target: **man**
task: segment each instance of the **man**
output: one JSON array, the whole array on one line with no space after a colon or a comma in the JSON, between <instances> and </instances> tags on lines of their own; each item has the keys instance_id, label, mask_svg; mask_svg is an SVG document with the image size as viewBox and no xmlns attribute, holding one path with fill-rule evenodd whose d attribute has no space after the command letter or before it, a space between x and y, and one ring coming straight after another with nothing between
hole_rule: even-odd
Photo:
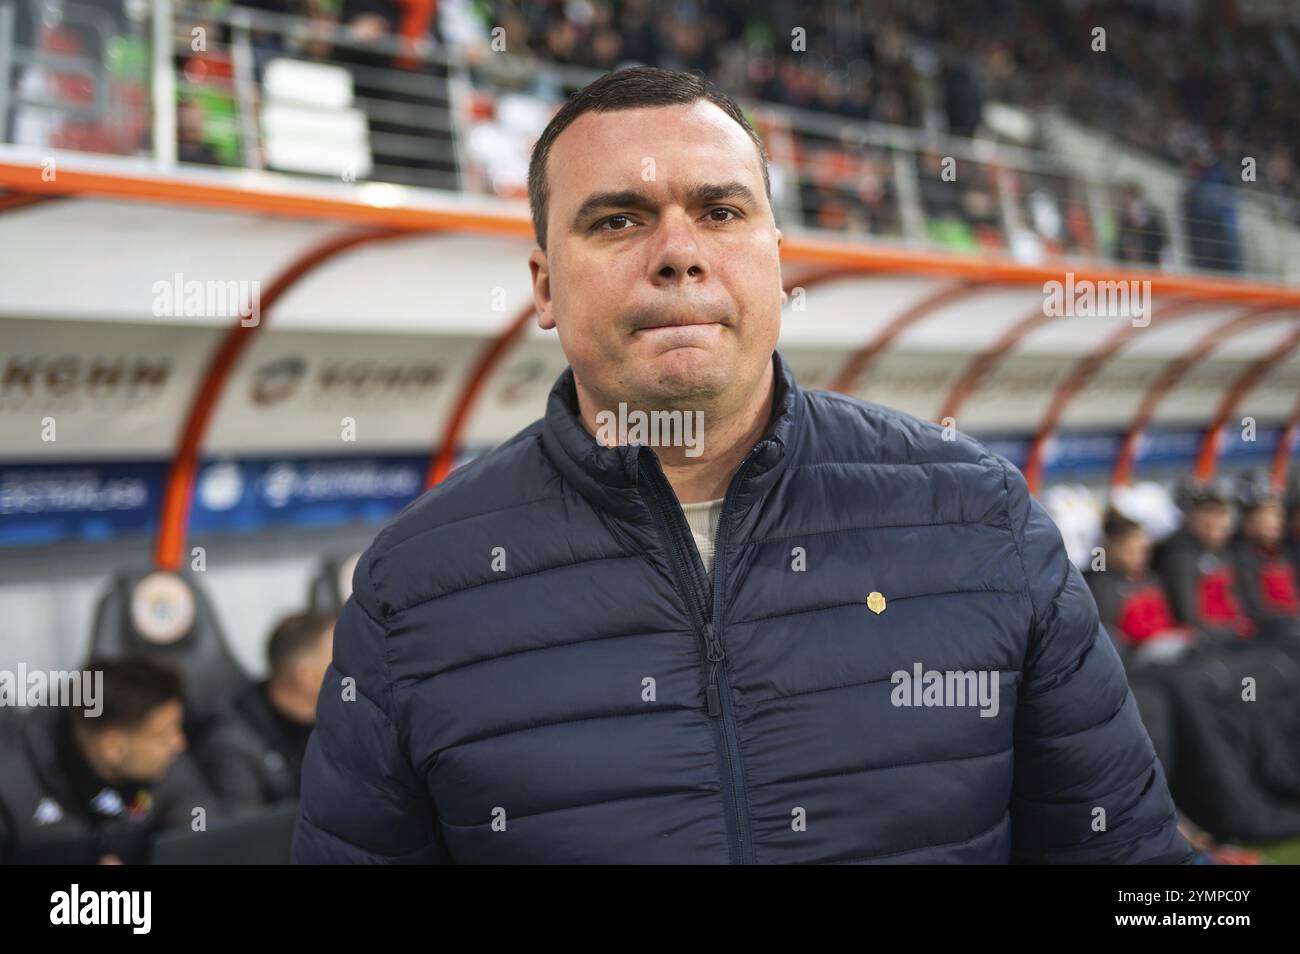
<instances>
[{"instance_id":1,"label":"man","mask_svg":"<svg viewBox=\"0 0 1300 954\"><path fill-rule=\"evenodd\" d=\"M1287 497L1286 518L1286 549L1296 575L1300 579L1300 478L1293 481L1291 490Z\"/></svg>"},{"instance_id":2,"label":"man","mask_svg":"<svg viewBox=\"0 0 1300 954\"><path fill-rule=\"evenodd\" d=\"M333 618L324 614L306 613L289 615L278 623L267 645L269 679L249 687L235 700L233 713L219 721L197 748L196 757L228 811L235 812L297 799L300 785L302 760L314 724L317 698L332 656Z\"/></svg>"},{"instance_id":3,"label":"man","mask_svg":"<svg viewBox=\"0 0 1300 954\"><path fill-rule=\"evenodd\" d=\"M158 831L191 824L195 807L210 812L214 803L195 766L182 755L186 742L182 729L181 678L173 671L141 657L117 661L90 661L85 669L102 673L102 709L97 715L90 699L80 708L39 708L18 719L5 718L0 735L0 862L86 864L146 861L149 838Z\"/></svg>"},{"instance_id":4,"label":"man","mask_svg":"<svg viewBox=\"0 0 1300 954\"><path fill-rule=\"evenodd\" d=\"M1255 475L1247 475L1242 480L1238 498L1241 511L1241 526L1230 547L1239 597L1244 612L1252 621L1260 638L1282 637L1288 639L1300 636L1300 601L1295 570L1284 548L1284 526L1281 502L1266 481Z\"/></svg>"},{"instance_id":5,"label":"man","mask_svg":"<svg viewBox=\"0 0 1300 954\"><path fill-rule=\"evenodd\" d=\"M1140 524L1112 508L1103 522L1105 565L1101 570L1090 570L1083 575L1097 605L1101 623L1112 637L1126 670L1143 721L1168 779L1174 785L1174 760L1176 756L1174 717L1168 677L1171 664L1185 655L1191 641L1189 632L1176 626L1163 588L1149 571L1150 544L1145 531Z\"/></svg>"},{"instance_id":6,"label":"man","mask_svg":"<svg viewBox=\"0 0 1300 954\"><path fill-rule=\"evenodd\" d=\"M1113 509L1104 520L1104 549L1107 567L1099 571L1089 571L1084 576L1097 605L1101 621L1116 642L1121 658L1133 663L1171 659L1180 656L1190 643L1190 634L1177 626L1162 586L1149 572L1150 544L1143 526Z\"/></svg>"},{"instance_id":7,"label":"man","mask_svg":"<svg viewBox=\"0 0 1300 954\"><path fill-rule=\"evenodd\" d=\"M734 103L693 75L638 67L606 75L572 97L554 117L533 151L529 194L539 246L529 257L540 327L555 330L570 364L551 392L544 419L452 475L384 530L358 563L307 753L294 855L298 862L1174 862L1188 859L1165 780L1094 604L1052 524L1015 469L970 440L875 404L801 389L775 349L783 300L779 248L761 142ZM689 523L682 506L704 505L706 519ZM712 555L693 544L693 531L713 543Z\"/></svg>"},{"instance_id":8,"label":"man","mask_svg":"<svg viewBox=\"0 0 1300 954\"><path fill-rule=\"evenodd\" d=\"M1295 661L1268 638L1287 632L1281 610L1295 602L1291 568L1276 549L1280 525L1271 488L1248 475L1234 488L1228 479L1185 484L1180 493L1188 513L1185 528L1166 543L1163 566L1174 604L1207 627L1199 636L1197 646L1207 651L1161 673L1173 701L1178 751L1196 755L1178 759L1175 792L1182 810L1219 836L1249 842L1295 837L1300 831L1300 766L1294 741L1300 728L1300 712L1295 705ZM1231 543L1228 500L1235 499L1242 509L1241 529ZM1255 692L1248 706L1241 703L1246 684Z\"/></svg>"},{"instance_id":9,"label":"man","mask_svg":"<svg viewBox=\"0 0 1300 954\"><path fill-rule=\"evenodd\" d=\"M1230 488L1221 480L1202 481L1188 480L1179 488L1178 497L1185 516L1183 527L1163 542L1155 556L1154 565L1165 586L1174 615L1179 624L1193 630L1198 644L1204 646L1234 645L1253 633L1253 624L1243 611L1237 597L1235 575L1227 547L1231 532L1231 516L1229 510Z\"/></svg>"}]
</instances>

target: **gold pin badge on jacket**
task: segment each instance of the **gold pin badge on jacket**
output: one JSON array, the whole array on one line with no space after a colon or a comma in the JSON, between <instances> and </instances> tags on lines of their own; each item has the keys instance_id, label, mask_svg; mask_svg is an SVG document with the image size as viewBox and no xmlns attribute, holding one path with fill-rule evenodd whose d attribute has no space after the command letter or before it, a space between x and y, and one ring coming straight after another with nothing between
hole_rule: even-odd
<instances>
[{"instance_id":1,"label":"gold pin badge on jacket","mask_svg":"<svg viewBox=\"0 0 1300 954\"><path fill-rule=\"evenodd\" d=\"M867 607L877 615L882 614L886 607L886 601L883 595L879 592L873 591L868 596L866 600Z\"/></svg>"}]
</instances>

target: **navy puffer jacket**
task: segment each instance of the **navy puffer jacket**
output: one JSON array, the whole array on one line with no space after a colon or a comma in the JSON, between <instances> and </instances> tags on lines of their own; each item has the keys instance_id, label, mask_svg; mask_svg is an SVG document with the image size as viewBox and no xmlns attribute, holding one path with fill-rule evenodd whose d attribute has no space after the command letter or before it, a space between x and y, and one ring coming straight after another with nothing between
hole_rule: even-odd
<instances>
[{"instance_id":1,"label":"navy puffer jacket","mask_svg":"<svg viewBox=\"0 0 1300 954\"><path fill-rule=\"evenodd\" d=\"M761 862L1185 862L1193 853L1179 833L1167 784L1090 593L1068 560L1058 531L1012 465L975 442L886 407L801 387L775 353L776 392L770 428L735 473L723 505L711 585L670 485L650 447L601 447L579 420L571 368L559 378L542 419L423 495L379 534L356 568L353 595L343 610L306 760L293 856L297 862Z\"/></svg>"}]
</instances>

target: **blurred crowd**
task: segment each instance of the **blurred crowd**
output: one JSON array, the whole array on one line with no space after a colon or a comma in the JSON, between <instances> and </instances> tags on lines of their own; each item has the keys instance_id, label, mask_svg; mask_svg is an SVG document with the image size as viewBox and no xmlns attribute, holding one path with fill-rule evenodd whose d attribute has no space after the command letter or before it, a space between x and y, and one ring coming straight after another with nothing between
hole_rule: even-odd
<instances>
[{"instance_id":1,"label":"blurred crowd","mask_svg":"<svg viewBox=\"0 0 1300 954\"><path fill-rule=\"evenodd\" d=\"M1255 841L1300 835L1300 584L1300 484L1285 501L1259 476L1247 473L1235 481L1188 482L1181 490L1182 526L1154 547L1142 521L1112 506L1104 521L1104 539L1085 577L1097 603L1101 620L1125 666L1135 698L1184 818L1184 830L1204 848L1214 844L1214 837Z\"/></svg>"},{"instance_id":2,"label":"blurred crowd","mask_svg":"<svg viewBox=\"0 0 1300 954\"><path fill-rule=\"evenodd\" d=\"M559 0L520 4L501 1L476 5L486 22L504 24L507 36L549 62L608 70L628 60L705 73L734 95L856 119L941 130L969 138L980 125L983 102L992 99L1029 106L1057 106L1069 115L1158 156L1202 171L1222 160L1236 168L1241 157L1254 156L1270 191L1300 198L1296 165L1300 134L1288 120L1300 72L1300 52L1294 27L1243 22L1230 4L1200 4L1197 17L1185 17L1174 4L1105 0L1045 3L1040 0L873 0L859 3L821 2L793 5L772 1L694 0L661 5L642 0ZM794 30L805 30L803 51L791 48ZM1103 26L1105 48L1097 50L1093 30Z\"/></svg>"},{"instance_id":3,"label":"blurred crowd","mask_svg":"<svg viewBox=\"0 0 1300 954\"><path fill-rule=\"evenodd\" d=\"M985 102L995 100L1030 107L1051 106L1118 139L1179 165L1187 182L1177 212L1183 220L1192 267L1236 273L1243 267L1233 193L1242 157L1254 157L1254 177L1268 193L1300 198L1295 159L1300 142L1284 119L1300 63L1292 31L1234 23L1230 10L1213 9L1193 21L1155 5L1116 0L1047 4L1030 0L976 0L959 4L903 0L806 4L697 0L660 5L643 0L546 0L537 3L382 0L250 0L254 7L335 21L355 38L453 45L497 86L520 85L553 100L564 94L531 65L537 62L605 71L633 62L704 73L732 95L847 120L872 121L967 137L980 133ZM926 240L957 250L996 248L1032 258L1061 254L1101 254L1132 264L1161 265L1170 246L1162 215L1129 184L1122 185L1110 221L1090 223L1086 197L1063 176L1023 184L1024 214L1008 227L998 203L991 165L967 164L959 178L944 180L932 166L937 156L923 156L918 174ZM791 142L803 224L824 229L897 238L903 225L890 153L840 133L814 134L801 128ZM1105 26L1105 51L1094 49L1093 28Z\"/></svg>"},{"instance_id":4,"label":"blurred crowd","mask_svg":"<svg viewBox=\"0 0 1300 954\"><path fill-rule=\"evenodd\" d=\"M1180 169L1183 194L1161 210L1134 184L1121 182L1100 211L1069 174L1037 175L963 159L962 175L944 178L934 164L943 156L909 152L920 200L920 229L929 242L958 250L995 248L1028 260L1063 254L1096 255L1142 265L1171 264L1168 217L1178 216L1186 242L1177 265L1228 272L1243 271L1236 191L1257 185L1259 194L1300 199L1300 134L1287 115L1300 78L1300 54L1294 28L1238 21L1231 5L1196 5L1198 16L1186 19L1176 5L1117 0L822 1L792 6L768 0L682 0L666 5L642 0L231 0L209 6L177 6L178 148L181 161L234 166L248 161L227 26L205 10L241 10L290 18L260 22L251 32L258 77L269 58L285 55L349 68L375 159L374 180L519 194L527 149L551 108L573 87L542 65L604 70L635 62L701 72L741 99L800 110L795 124L762 129L774 159L793 172L777 186L791 191L805 226L898 239L906 232L894 149L862 140L860 121L869 121L968 138L990 136L985 107L990 102L1051 108ZM20 0L17 41L104 62L109 74L111 122L95 122L18 109L6 134L16 142L122 153L148 148L148 23L128 16L125 0L89 0L121 32L101 51L94 31L41 13L63 0ZM495 92L472 101L461 123L496 122L497 129L458 147L445 66L433 52L451 49L465 59L478 86ZM12 84L27 94L54 94L87 106L96 93L83 75L16 71ZM1011 208L1001 203L996 176L1010 176ZM1274 214L1295 225L1300 205L1278 205ZM206 30L206 45L182 55L196 28Z\"/></svg>"},{"instance_id":5,"label":"blurred crowd","mask_svg":"<svg viewBox=\"0 0 1300 954\"><path fill-rule=\"evenodd\" d=\"M1233 645L1256 638L1263 640L1300 638L1300 491L1283 500L1265 480L1250 472L1233 482L1223 479L1200 483L1190 481L1180 490L1180 504L1185 514L1181 528L1154 547L1141 521L1112 506L1103 522L1105 564L1086 573L1105 624L1122 656L1140 663L1150 658L1175 658L1191 647Z\"/></svg>"}]
</instances>

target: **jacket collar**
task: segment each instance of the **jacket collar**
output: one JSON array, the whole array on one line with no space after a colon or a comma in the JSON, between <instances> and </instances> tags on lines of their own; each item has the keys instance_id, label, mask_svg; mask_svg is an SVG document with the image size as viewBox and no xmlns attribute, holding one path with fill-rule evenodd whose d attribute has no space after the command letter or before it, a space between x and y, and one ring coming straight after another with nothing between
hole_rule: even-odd
<instances>
[{"instance_id":1,"label":"jacket collar","mask_svg":"<svg viewBox=\"0 0 1300 954\"><path fill-rule=\"evenodd\" d=\"M652 466L645 455L654 455L652 448L636 445L602 446L580 420L572 367L567 367L557 380L548 397L542 432L544 450L562 475L596 506L628 519L638 518L645 506L638 489L642 467ZM757 442L736 498L741 506L773 485L791 457L799 436L804 404L801 390L790 367L775 350L773 354L775 388L772 416L763 437Z\"/></svg>"},{"instance_id":2,"label":"jacket collar","mask_svg":"<svg viewBox=\"0 0 1300 954\"><path fill-rule=\"evenodd\" d=\"M52 707L36 710L27 716L23 725L24 742L33 772L44 796L51 796L66 811L70 810L80 815L88 813L94 796L110 786L98 777L77 749L72 732L72 721L78 710Z\"/></svg>"}]
</instances>

